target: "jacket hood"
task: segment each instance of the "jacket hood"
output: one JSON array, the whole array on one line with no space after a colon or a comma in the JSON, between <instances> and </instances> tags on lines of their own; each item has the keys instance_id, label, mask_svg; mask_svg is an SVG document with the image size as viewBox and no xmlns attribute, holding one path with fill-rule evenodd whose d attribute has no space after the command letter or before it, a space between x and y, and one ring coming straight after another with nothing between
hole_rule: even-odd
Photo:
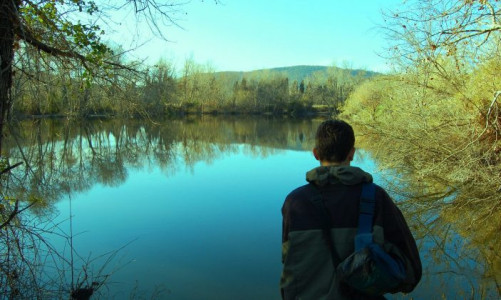
<instances>
[{"instance_id":1,"label":"jacket hood","mask_svg":"<svg viewBox=\"0 0 501 300\"><path fill-rule=\"evenodd\" d=\"M336 184L340 183L346 185L355 185L361 183L369 183L373 181L372 175L368 173L357 167L351 166L320 166L306 173L306 180L318 186L324 186L328 184Z\"/></svg>"}]
</instances>

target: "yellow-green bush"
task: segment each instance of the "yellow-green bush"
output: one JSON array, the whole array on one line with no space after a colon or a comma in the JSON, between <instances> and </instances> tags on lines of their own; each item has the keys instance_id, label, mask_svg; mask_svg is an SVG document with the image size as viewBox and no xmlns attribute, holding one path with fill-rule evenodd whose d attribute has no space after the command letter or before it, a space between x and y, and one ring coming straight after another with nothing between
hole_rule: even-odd
<instances>
[{"instance_id":1,"label":"yellow-green bush","mask_svg":"<svg viewBox=\"0 0 501 300\"><path fill-rule=\"evenodd\" d=\"M425 75L415 73L378 77L360 86L350 97L344 106L342 116L352 121L358 133L360 145L372 151L385 168L392 168L410 175L409 180L411 184L405 186L415 191L404 191L420 198L425 194L432 195L438 193L443 197L432 197L440 199L447 195L455 194L457 201L468 203L479 201L492 201L497 204L501 198L500 188L501 180L500 141L492 124L486 125L485 115L491 106L491 111L498 106L493 100L493 92L501 89L501 83L498 76L492 76L501 72L501 64L490 60L466 77L460 78L465 84L458 89L457 81L448 83L444 78L432 78L429 73ZM491 123L495 122L491 114Z\"/></svg>"}]
</instances>

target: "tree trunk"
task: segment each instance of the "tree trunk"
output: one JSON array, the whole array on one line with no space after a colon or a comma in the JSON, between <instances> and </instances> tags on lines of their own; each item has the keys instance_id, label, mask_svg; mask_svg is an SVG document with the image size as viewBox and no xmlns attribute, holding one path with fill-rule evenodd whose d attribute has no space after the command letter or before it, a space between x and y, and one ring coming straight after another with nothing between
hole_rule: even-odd
<instances>
[{"instance_id":1,"label":"tree trunk","mask_svg":"<svg viewBox=\"0 0 501 300\"><path fill-rule=\"evenodd\" d=\"M17 0L0 0L0 154L1 154L3 134L4 125L10 104L10 91L12 84L12 65L14 54L14 27L13 19L15 15L13 12L15 12L17 8Z\"/></svg>"}]
</instances>

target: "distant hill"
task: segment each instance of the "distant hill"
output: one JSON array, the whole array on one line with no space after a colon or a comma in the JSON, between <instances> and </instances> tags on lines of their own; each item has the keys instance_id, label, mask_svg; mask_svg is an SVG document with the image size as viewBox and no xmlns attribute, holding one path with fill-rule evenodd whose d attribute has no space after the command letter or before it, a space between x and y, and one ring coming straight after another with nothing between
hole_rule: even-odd
<instances>
[{"instance_id":1,"label":"distant hill","mask_svg":"<svg viewBox=\"0 0 501 300\"><path fill-rule=\"evenodd\" d=\"M289 78L289 82L306 80L315 74L322 76L323 74L327 75L328 68L337 68L335 67L305 65L298 66L280 67L277 68L263 69L245 72L216 72L218 76L224 77L226 81L231 82L239 81L243 78L252 79L257 79L281 75ZM370 77L380 74L379 73L357 69L349 69L350 73L354 76L361 72L365 72L365 76Z\"/></svg>"},{"instance_id":2,"label":"distant hill","mask_svg":"<svg viewBox=\"0 0 501 300\"><path fill-rule=\"evenodd\" d=\"M327 66L315 66L301 65L303 66L298 66L282 67L252 71L257 73L265 71L263 72L281 73L287 76L291 82L295 80L299 81L306 79L314 74L314 73L319 72L326 73L328 68Z\"/></svg>"}]
</instances>

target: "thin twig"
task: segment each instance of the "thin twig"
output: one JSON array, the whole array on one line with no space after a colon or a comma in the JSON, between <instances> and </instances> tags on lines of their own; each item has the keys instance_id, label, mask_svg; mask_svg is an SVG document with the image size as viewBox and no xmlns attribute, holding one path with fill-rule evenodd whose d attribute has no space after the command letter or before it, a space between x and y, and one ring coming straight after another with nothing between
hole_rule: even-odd
<instances>
[{"instance_id":1,"label":"thin twig","mask_svg":"<svg viewBox=\"0 0 501 300\"><path fill-rule=\"evenodd\" d=\"M5 169L1 171L0 170L0 175L4 175L3 174L8 172L13 169L23 164L23 162L19 162L15 164L11 166L10 166Z\"/></svg>"}]
</instances>

